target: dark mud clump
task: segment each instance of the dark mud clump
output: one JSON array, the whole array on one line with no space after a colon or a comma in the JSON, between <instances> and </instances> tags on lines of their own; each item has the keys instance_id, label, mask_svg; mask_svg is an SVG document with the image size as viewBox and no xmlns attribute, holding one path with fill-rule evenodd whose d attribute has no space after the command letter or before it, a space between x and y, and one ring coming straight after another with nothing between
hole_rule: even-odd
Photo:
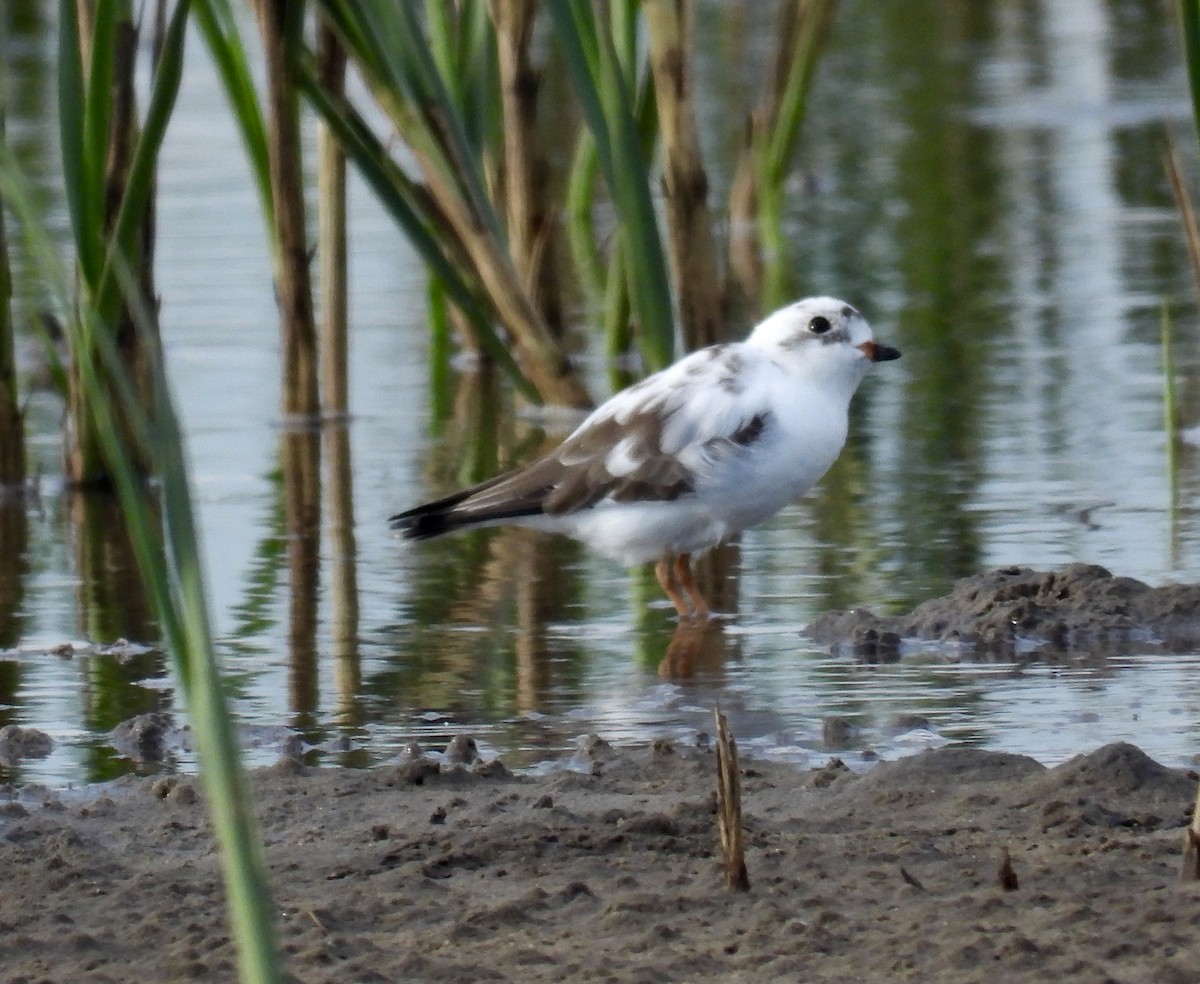
<instances>
[{"instance_id":1,"label":"dark mud clump","mask_svg":"<svg viewBox=\"0 0 1200 984\"><path fill-rule=\"evenodd\" d=\"M1200 641L1200 585L1171 585L1155 588L1133 578L1115 576L1101 566L1076 564L1057 571L1042 572L1022 567L1006 567L958 581L947 595L924 602L907 615L885 617L863 610L826 612L808 626L807 632L817 643L867 659L885 661L898 659L903 639L963 647L982 653L1013 654L1032 650L1065 652L1073 649L1119 644L1134 640L1154 642L1173 650L1193 649Z\"/></svg>"},{"instance_id":2,"label":"dark mud clump","mask_svg":"<svg viewBox=\"0 0 1200 984\"><path fill-rule=\"evenodd\" d=\"M54 744L53 739L47 734L37 729L23 728L17 725L8 725L0 729L0 766L11 766L26 758L44 758L52 751Z\"/></svg>"},{"instance_id":3,"label":"dark mud clump","mask_svg":"<svg viewBox=\"0 0 1200 984\"><path fill-rule=\"evenodd\" d=\"M138 715L120 723L109 733L108 740L110 745L121 755L139 763L159 763L167 759L173 743L178 739L178 729L175 729L170 715L160 712L152 712Z\"/></svg>"}]
</instances>

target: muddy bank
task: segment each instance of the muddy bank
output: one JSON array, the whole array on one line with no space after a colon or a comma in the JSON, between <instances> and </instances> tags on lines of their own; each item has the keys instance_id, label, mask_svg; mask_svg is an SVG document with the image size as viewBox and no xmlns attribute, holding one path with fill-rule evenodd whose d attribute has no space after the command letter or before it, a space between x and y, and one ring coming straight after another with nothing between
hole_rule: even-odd
<instances>
[{"instance_id":1,"label":"muddy bank","mask_svg":"<svg viewBox=\"0 0 1200 984\"><path fill-rule=\"evenodd\" d=\"M1181 651L1200 646L1200 585L1169 585L1155 588L1133 578L1116 576L1100 566L1075 564L1058 571L1041 572L1022 567L1007 567L959 580L947 595L926 601L904 616L880 616L865 610L826 612L808 626L807 633L818 643L839 652L869 659L897 659L906 641L966 649L980 655L1046 654L1084 648L1118 647L1135 640Z\"/></svg>"},{"instance_id":2,"label":"muddy bank","mask_svg":"<svg viewBox=\"0 0 1200 984\"><path fill-rule=\"evenodd\" d=\"M252 775L289 975L293 981L877 981L1194 981L1199 884L1178 881L1180 849L1197 777L1157 765L1130 745L1110 745L1051 770L1020 756L950 746L854 774L837 763L804 773L770 763L743 760L750 893L726 892L715 853L714 760L708 747L659 744L638 750L614 750L595 740L574 759L586 771L514 778L500 763L438 764L423 758L369 771L310 770L291 760ZM217 866L198 782L181 778L123 779L89 798L31 787L7 791L0 807L0 931L5 942L0 978L9 983L234 980L233 954L224 926ZM1007 851L1012 872L1003 888L999 867Z\"/></svg>"}]
</instances>

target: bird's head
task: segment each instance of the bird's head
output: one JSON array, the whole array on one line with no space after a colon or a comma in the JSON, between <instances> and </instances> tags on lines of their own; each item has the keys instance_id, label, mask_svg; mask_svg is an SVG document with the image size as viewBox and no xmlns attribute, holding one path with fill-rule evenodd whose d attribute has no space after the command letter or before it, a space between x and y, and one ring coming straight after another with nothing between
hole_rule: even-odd
<instances>
[{"instance_id":1,"label":"bird's head","mask_svg":"<svg viewBox=\"0 0 1200 984\"><path fill-rule=\"evenodd\" d=\"M855 308L844 301L829 297L812 297L794 303L771 314L752 331L749 343L772 351L779 363L794 373L833 380L844 379L853 390L872 363L894 360L900 357L900 351L877 342L867 321Z\"/></svg>"}]
</instances>

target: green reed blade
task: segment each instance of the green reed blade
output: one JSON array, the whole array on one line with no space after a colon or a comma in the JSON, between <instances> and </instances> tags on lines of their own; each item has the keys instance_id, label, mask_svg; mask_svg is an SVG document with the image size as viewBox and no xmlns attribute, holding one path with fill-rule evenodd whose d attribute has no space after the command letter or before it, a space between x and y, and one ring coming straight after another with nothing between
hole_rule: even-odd
<instances>
[{"instance_id":1,"label":"green reed blade","mask_svg":"<svg viewBox=\"0 0 1200 984\"><path fill-rule=\"evenodd\" d=\"M85 282L94 283L101 269L102 258L97 231L103 227L99 203L95 201L91 192L92 182L89 176L89 160L84 152L86 121L84 83L78 27L74 0L59 0L58 72L59 125L65 195L75 240L81 273Z\"/></svg>"},{"instance_id":2,"label":"green reed blade","mask_svg":"<svg viewBox=\"0 0 1200 984\"><path fill-rule=\"evenodd\" d=\"M120 410L133 419L152 453L165 529L165 553L153 534L155 526L145 492L113 422L117 408L108 401L103 379L89 371L88 392L104 419L101 435L126 516L137 535L134 541L144 581L155 586L159 618L169 631L168 642L177 660L189 715L193 723L201 769L221 856L242 981L269 983L281 978L260 836L229 710L226 704L212 638L199 540L196 530L183 437L160 356L152 360L155 401L153 427L140 412L140 403L124 374L122 359L107 330L101 330L99 350L108 378L123 378ZM132 305L146 345L151 345L151 314L137 308L139 292L131 272L123 266L118 270L127 302Z\"/></svg>"},{"instance_id":3,"label":"green reed blade","mask_svg":"<svg viewBox=\"0 0 1200 984\"><path fill-rule=\"evenodd\" d=\"M96 338L95 358L83 360L79 367L81 381L98 420L99 434L129 526L129 531L147 589L177 668L196 733L198 750L227 870L235 928L241 946L260 951L273 963L269 912L260 863L253 859L257 851L244 788L230 789L230 769L238 769L233 734L220 694L207 619L197 541L190 517L191 506L179 429L161 388L166 384L159 365L155 367L157 429L151 429L112 341L112 326L94 324L98 312L88 306L78 308L78 318L66 318L70 333ZM141 442L154 450L167 537L165 554L146 490L114 420L124 413L132 420ZM56 268L57 260L35 217L24 214L25 235L42 237L30 252L38 251L42 270ZM73 308L62 286L67 275L60 267L53 275L60 310L69 315ZM262 959L251 959L249 969L243 957L244 980L275 980L278 973L253 969ZM123 266L120 280L128 292L127 301L136 308L136 290ZM251 942L240 938L247 921L263 926ZM246 901L258 897L257 910L246 920ZM148 316L145 311L135 311L135 319L142 325ZM5 196L12 202L16 197L10 185ZM257 874L258 886L244 884Z\"/></svg>"},{"instance_id":4,"label":"green reed blade","mask_svg":"<svg viewBox=\"0 0 1200 984\"><path fill-rule=\"evenodd\" d=\"M547 7L577 97L596 145L596 150L620 223L625 231L632 304L640 326L643 358L651 371L666 367L674 358L674 325L666 258L650 193L651 171L647 163L638 126L637 102L625 79L609 26L599 23L599 15L591 4L580 4L565 0L549 0Z\"/></svg>"},{"instance_id":5,"label":"green reed blade","mask_svg":"<svg viewBox=\"0 0 1200 984\"><path fill-rule=\"evenodd\" d=\"M116 64L119 54L117 32L118 20L129 22L128 3L115 1L94 5L94 21L90 58L85 86L84 126L82 151L85 164L85 179L88 183L87 196L90 209L89 224L94 234L99 234L105 218L104 211L106 176L113 108L113 92ZM94 287L97 281L91 280L89 284Z\"/></svg>"},{"instance_id":6,"label":"green reed blade","mask_svg":"<svg viewBox=\"0 0 1200 984\"><path fill-rule=\"evenodd\" d=\"M268 233L268 240L275 249L275 232L274 211L269 164L267 130L262 108L249 67L248 59L229 0L194 0L192 11L208 49L216 64L242 138L252 169Z\"/></svg>"},{"instance_id":7,"label":"green reed blade","mask_svg":"<svg viewBox=\"0 0 1200 984\"><path fill-rule=\"evenodd\" d=\"M400 3L396 8L401 18L404 62L411 78L418 84L423 103L421 110L427 117L431 112L441 127L449 156L467 199L478 216L489 225L493 234L500 242L504 242L504 230L487 194L479 158L467 136L461 113L457 111L444 78L438 70L418 21L414 5Z\"/></svg>"},{"instance_id":8,"label":"green reed blade","mask_svg":"<svg viewBox=\"0 0 1200 984\"><path fill-rule=\"evenodd\" d=\"M112 321L120 307L120 290L113 275L113 263L118 260L128 263L136 251L136 238L154 187L157 160L181 83L187 19L191 0L178 0L165 33L145 118L133 155L124 193L117 212L101 277L96 287L96 309Z\"/></svg>"},{"instance_id":9,"label":"green reed blade","mask_svg":"<svg viewBox=\"0 0 1200 984\"><path fill-rule=\"evenodd\" d=\"M773 127L767 137L763 163L764 179L768 186L781 186L787 177L806 112L808 96L821 51L821 45L834 14L835 0L810 0L801 4L795 13L796 23L793 56L789 62L779 95L779 104Z\"/></svg>"},{"instance_id":10,"label":"green reed blade","mask_svg":"<svg viewBox=\"0 0 1200 984\"><path fill-rule=\"evenodd\" d=\"M474 159L481 159L497 127L499 93L495 84L496 68L494 38L485 0L469 0L459 5L447 4L440 0L425 0L425 23L429 41L430 58L438 76L443 80L449 101L454 107Z\"/></svg>"},{"instance_id":11,"label":"green reed blade","mask_svg":"<svg viewBox=\"0 0 1200 984\"><path fill-rule=\"evenodd\" d=\"M1188 71L1194 120L1198 137L1200 137L1200 0L1179 0L1179 7L1181 23L1182 42Z\"/></svg>"},{"instance_id":12,"label":"green reed blade","mask_svg":"<svg viewBox=\"0 0 1200 984\"><path fill-rule=\"evenodd\" d=\"M34 265L72 337L74 351L92 354L79 360L80 381L98 426L98 434L126 519L141 574L177 669L196 740L201 769L221 854L242 981L269 984L280 979L266 878L249 792L241 768L231 719L223 698L209 624L200 550L195 529L183 440L153 334L153 315L140 306L135 276L117 257L114 270L137 327L147 335L146 350L152 352L152 381L156 398L154 425L150 424L116 348L113 325L98 323L99 311L83 297L76 303L66 293L70 279L38 214L27 185L7 149L0 146L0 194L18 217ZM166 542L161 542L151 496L136 467L137 452L124 444L118 420L129 420L137 443L148 449L155 463Z\"/></svg>"},{"instance_id":13,"label":"green reed blade","mask_svg":"<svg viewBox=\"0 0 1200 984\"><path fill-rule=\"evenodd\" d=\"M485 0L469 0L461 21L459 50L460 54L456 76L462 79L461 93L456 94L456 102L462 114L467 135L479 159L483 161L485 152L500 141L503 128L500 91L496 83L499 73L494 31ZM455 78L442 73L449 83Z\"/></svg>"},{"instance_id":14,"label":"green reed blade","mask_svg":"<svg viewBox=\"0 0 1200 984\"><path fill-rule=\"evenodd\" d=\"M534 403L542 402L536 388L523 373L505 343L496 332L490 315L478 298L477 288L469 285L457 268L447 258L446 244L432 232L437 223L427 214L425 196L396 163L359 114L346 104L335 102L317 81L310 61L306 59L298 63L298 78L302 93L330 128L345 153L402 229L435 278L440 281L452 301L468 318L479 343L496 361L522 395Z\"/></svg>"}]
</instances>

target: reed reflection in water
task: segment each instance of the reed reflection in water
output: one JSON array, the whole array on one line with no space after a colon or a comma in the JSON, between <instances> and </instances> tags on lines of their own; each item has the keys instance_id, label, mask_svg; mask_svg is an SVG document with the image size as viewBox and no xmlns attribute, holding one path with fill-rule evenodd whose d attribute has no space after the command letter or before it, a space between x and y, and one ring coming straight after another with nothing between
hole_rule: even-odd
<instances>
[{"instance_id":1,"label":"reed reflection in water","mask_svg":"<svg viewBox=\"0 0 1200 984\"><path fill-rule=\"evenodd\" d=\"M1195 449L1180 449L1178 511L1168 513L1158 341L1162 301L1176 311L1183 426L1200 419L1200 352L1185 250L1158 156L1163 123L1190 119L1170 9L1128 0L1040 0L1032 5L843 2L838 8L781 216L788 295L833 292L854 300L906 355L895 372L864 385L845 454L813 495L713 559L703 589L731 619L698 636L677 629L648 570L628 573L563 540L520 531L485 531L414 547L391 540L384 523L390 511L530 459L562 430L513 413L494 377L453 362L445 389L428 377L424 281L414 258L361 184L351 175L351 419L294 443L279 434L270 268L235 133L221 130L221 97L205 60L192 59L163 160L158 272L165 343L189 431L225 660L245 720L300 729L315 761L343 761L334 738L363 744L360 760L383 761L414 737L434 747L465 730L516 764L559 753L588 729L627 740L708 725L688 708L721 698L740 737L818 749L822 714L844 714L867 728L899 712L923 713L944 735L1010 748L1073 714L1102 713L1119 733L1121 697L1140 697L1144 745L1163 737L1181 760L1195 738L1195 711L1184 703L1189 663L1156 662L1156 653L1054 670L944 663L928 656L885 667L860 667L805 648L798 629L825 607L902 608L944 590L956 576L1011 562L1046 567L1082 559L1151 581L1200 579L1200 522L1191 502L1200 480ZM0 721L51 730L62 751L5 771L0 778L96 779L133 766L99 749L115 715L171 706L156 657L130 663L46 655L72 636L147 638L143 611L114 546L74 558L70 500L58 492L57 412L33 395L30 455L43 475L41 501L17 506L0 565L0 646L38 652L0 660ZM771 38L732 29L732 5L698 5L700 139L719 149L754 85ZM54 202L58 180L46 130L54 118L36 41L23 46L26 84L14 91L9 127ZM594 394L604 396L611 366L587 347L577 357ZM264 744L255 761L272 762L278 749ZM582 302L567 317L588 322Z\"/></svg>"}]
</instances>

